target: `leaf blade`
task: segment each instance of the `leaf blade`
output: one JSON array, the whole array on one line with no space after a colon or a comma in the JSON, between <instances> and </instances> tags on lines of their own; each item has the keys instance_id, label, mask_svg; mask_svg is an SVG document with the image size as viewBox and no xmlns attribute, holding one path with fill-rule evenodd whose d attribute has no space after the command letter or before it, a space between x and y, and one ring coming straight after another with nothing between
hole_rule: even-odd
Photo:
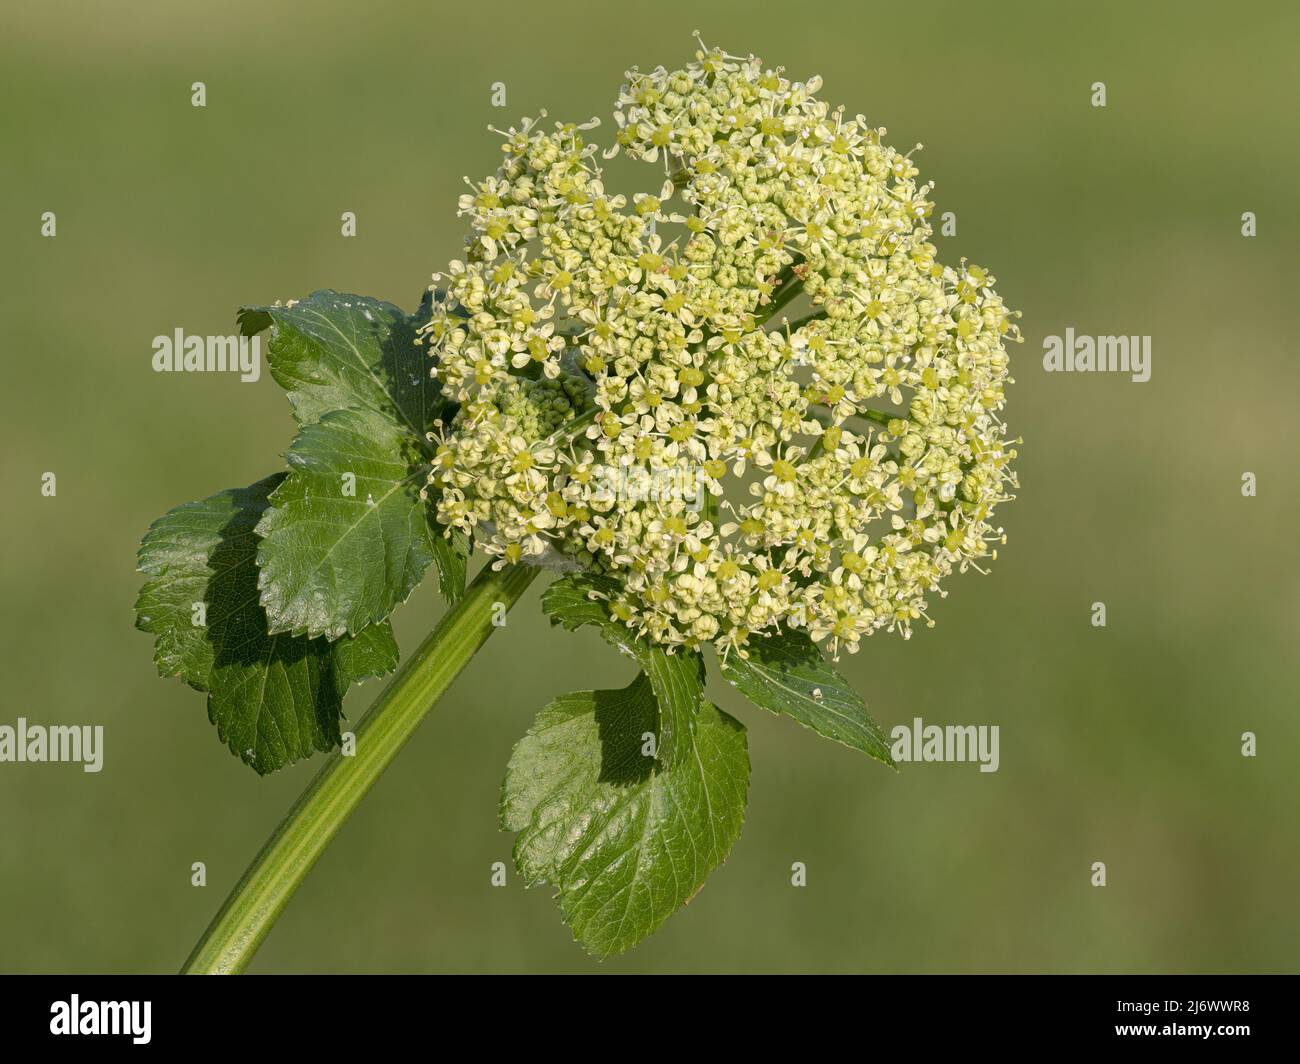
<instances>
[{"instance_id":1,"label":"leaf blade","mask_svg":"<svg viewBox=\"0 0 1300 1064\"><path fill-rule=\"evenodd\" d=\"M458 529L454 529L449 532L435 533L432 538L433 555L438 574L440 592L449 605L455 605L463 597L466 585L468 561L472 548L470 538Z\"/></svg>"},{"instance_id":2,"label":"leaf blade","mask_svg":"<svg viewBox=\"0 0 1300 1064\"><path fill-rule=\"evenodd\" d=\"M769 636L751 639L747 646L748 660L732 654L720 662L723 677L757 706L791 718L820 735L860 751L892 767L894 763L887 738L867 713L865 702L828 662L805 632L784 630Z\"/></svg>"},{"instance_id":3,"label":"leaf blade","mask_svg":"<svg viewBox=\"0 0 1300 1064\"><path fill-rule=\"evenodd\" d=\"M335 644L301 637L269 636L257 589L257 525L268 505L268 496L285 478L278 474L245 488L230 490L175 508L152 525L141 546L138 565L147 578L136 601L136 627L155 635L155 661L162 676L177 676L208 695L208 717L230 750L261 774L338 745L343 696L353 681L391 671L397 664L397 647L387 622ZM196 603L203 606L205 624L194 624Z\"/></svg>"},{"instance_id":4,"label":"leaf blade","mask_svg":"<svg viewBox=\"0 0 1300 1064\"><path fill-rule=\"evenodd\" d=\"M503 789L501 818L504 829L520 832L515 847L516 865L529 883L549 882L556 888L565 921L583 946L599 957L622 952L652 932L695 895L711 871L725 860L740 832L748 792L749 760L744 728L709 702L700 703L691 756L668 767L641 754L641 734L653 728L657 700L648 678L641 674L623 690L580 692L561 697L544 709L512 755Z\"/></svg>"},{"instance_id":5,"label":"leaf blade","mask_svg":"<svg viewBox=\"0 0 1300 1064\"><path fill-rule=\"evenodd\" d=\"M249 337L273 326L268 348L268 361L273 378L285 389L299 424L310 425L335 409L361 408L380 413L407 430L422 447L426 444L425 434L443 409L440 387L430 374L432 363L416 340L418 329L428 318L431 307L425 302L413 316L382 300L322 289L284 306L244 306L237 315L241 333Z\"/></svg>"},{"instance_id":6,"label":"leaf blade","mask_svg":"<svg viewBox=\"0 0 1300 1064\"><path fill-rule=\"evenodd\" d=\"M649 679L660 706L659 723L656 740L659 759L668 764L689 750L705 682L704 662L699 652L680 646L672 652L638 634L612 616L603 598L619 585L611 579L584 573L574 573L558 579L548 586L542 597L543 609L552 621L572 631L587 624L596 625L607 642L634 660Z\"/></svg>"},{"instance_id":7,"label":"leaf blade","mask_svg":"<svg viewBox=\"0 0 1300 1064\"><path fill-rule=\"evenodd\" d=\"M387 617L417 587L436 551L429 507L421 494L427 469L406 435L372 410L338 410L303 428L287 456L292 471L271 497L271 506L258 526L261 599L273 631L336 639Z\"/></svg>"}]
</instances>

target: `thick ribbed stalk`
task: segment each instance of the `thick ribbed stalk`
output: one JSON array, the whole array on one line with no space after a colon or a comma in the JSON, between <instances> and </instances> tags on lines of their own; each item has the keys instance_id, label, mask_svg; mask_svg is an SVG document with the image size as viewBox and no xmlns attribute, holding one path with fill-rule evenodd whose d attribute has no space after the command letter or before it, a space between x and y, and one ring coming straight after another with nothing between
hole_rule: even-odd
<instances>
[{"instance_id":1,"label":"thick ribbed stalk","mask_svg":"<svg viewBox=\"0 0 1300 1064\"><path fill-rule=\"evenodd\" d=\"M486 567L468 587L462 600L450 610L393 678L358 725L354 755L333 754L283 820L241 878L187 960L181 974L236 974L243 971L293 894L341 826L452 681L495 630L494 622L517 601L539 571L530 566L511 566L495 573Z\"/></svg>"}]
</instances>

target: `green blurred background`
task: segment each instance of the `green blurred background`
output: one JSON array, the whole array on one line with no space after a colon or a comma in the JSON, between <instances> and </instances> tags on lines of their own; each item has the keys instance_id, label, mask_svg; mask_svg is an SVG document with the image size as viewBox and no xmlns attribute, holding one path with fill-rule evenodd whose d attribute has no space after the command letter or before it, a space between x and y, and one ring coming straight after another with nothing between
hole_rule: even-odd
<instances>
[{"instance_id":1,"label":"green blurred background","mask_svg":"<svg viewBox=\"0 0 1300 1064\"><path fill-rule=\"evenodd\" d=\"M718 689L715 697L749 726L753 774L748 824L733 854L690 907L630 954L598 965L571 942L546 891L489 887L490 864L509 859L510 838L496 830L497 789L511 746L546 700L571 688L625 683L628 667L595 637L548 631L532 593L464 675L343 830L271 934L252 971L1295 971L1300 954L1297 753L1297 400L1295 267L1300 18L1292 4L653 3L74 3L46 0L0 16L0 273L3 722L104 724L105 770L92 776L71 765L0 765L0 971L173 971L316 763L260 780L220 747L198 694L154 675L148 638L132 629L135 549L150 520L175 504L270 473L293 432L276 384L150 371L155 334L233 332L235 308L333 286L413 306L432 273L460 251L460 179L495 167L499 140L485 129L530 114L607 118L626 66L686 62L697 27L709 42L825 79L825 97L888 127L892 144L926 143L918 162L959 232L937 241L946 260L973 257L1025 315L1007 416L1022 446L1020 498L1000 513L1011 537L991 575L956 578L931 630L906 643L881 633L845 666L880 722L998 723L1002 769L988 776L971 765L911 765L896 774ZM1153 380L1043 373L1042 337L1065 330L1153 336ZM427 583L396 618L409 651L440 610ZM373 682L350 695L354 719L379 689ZM1242 211L1258 214L1259 236L1240 236ZM190 106L190 84L207 83L207 109ZM339 236L344 210L358 213L358 236ZM1108 886L1090 887L1091 862L1107 863ZM1106 82L1108 107L1089 106L1092 82ZM790 886L791 862L806 862L808 887ZM58 497L40 497L45 470L58 473ZM507 84L508 108L489 106L494 81ZM1090 626L1092 602L1107 603L1108 627ZM57 212L57 238L39 236L45 210ZM1258 498L1240 496L1245 470L1258 474ZM1258 734L1259 756L1240 756L1245 730ZM207 862L208 887L189 885L196 860Z\"/></svg>"}]
</instances>

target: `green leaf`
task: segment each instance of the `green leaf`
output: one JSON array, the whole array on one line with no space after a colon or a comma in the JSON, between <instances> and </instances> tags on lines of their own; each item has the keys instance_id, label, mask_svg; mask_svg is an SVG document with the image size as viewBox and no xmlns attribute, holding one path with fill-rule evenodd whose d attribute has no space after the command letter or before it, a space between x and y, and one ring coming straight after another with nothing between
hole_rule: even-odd
<instances>
[{"instance_id":1,"label":"green leaf","mask_svg":"<svg viewBox=\"0 0 1300 1064\"><path fill-rule=\"evenodd\" d=\"M243 307L239 314L240 331L251 336L273 325L267 353L272 375L286 390L302 430L288 457L294 474L273 500L277 510L261 531L269 540L261 555L263 599L275 631L337 638L381 619L408 597L433 559L438 563L440 589L450 603L463 593L470 544L463 534L449 536L424 513L433 507L418 498L433 448L426 434L436 419L449 417L424 348L416 344L418 328L428 319L433 299L427 297L413 316L382 300L322 290L287 306ZM344 495L342 478L347 472L356 476L355 496Z\"/></svg>"},{"instance_id":2,"label":"green leaf","mask_svg":"<svg viewBox=\"0 0 1300 1064\"><path fill-rule=\"evenodd\" d=\"M642 673L626 689L579 692L561 697L544 709L511 756L503 789L501 819L504 829L519 832L514 851L517 867L530 885L544 881L554 885L564 918L583 947L600 956L623 952L651 933L698 891L708 874L726 858L740 833L747 798L749 763L744 727L710 703L700 702L692 744L692 754L669 767L643 754L643 734L657 730L658 704L649 679Z\"/></svg>"},{"instance_id":3,"label":"green leaf","mask_svg":"<svg viewBox=\"0 0 1300 1064\"><path fill-rule=\"evenodd\" d=\"M178 676L195 689L208 692L208 716L231 751L262 774L339 743L343 696L352 682L393 671L399 655L388 623L373 625L355 637L332 644L320 639L268 634L266 615L259 602L256 527L284 474L277 474L246 488L229 490L173 509L152 525L139 550L139 568L148 577L136 601L137 627L156 636L155 661L162 676Z\"/></svg>"},{"instance_id":4,"label":"green leaf","mask_svg":"<svg viewBox=\"0 0 1300 1064\"><path fill-rule=\"evenodd\" d=\"M595 624L609 643L634 660L649 679L661 709L657 734L657 756L666 766L688 751L705 683L704 661L697 651L678 646L672 653L637 634L610 614L605 597L618 587L617 581L581 572L560 578L550 585L542 595L543 609L552 621L572 631L586 624Z\"/></svg>"},{"instance_id":5,"label":"green leaf","mask_svg":"<svg viewBox=\"0 0 1300 1064\"><path fill-rule=\"evenodd\" d=\"M440 592L448 603L453 605L460 601L465 591L468 560L472 548L469 537L459 530L452 529L450 535L437 531L432 540L434 560L438 572ZM435 524L435 529L441 528Z\"/></svg>"},{"instance_id":6,"label":"green leaf","mask_svg":"<svg viewBox=\"0 0 1300 1064\"><path fill-rule=\"evenodd\" d=\"M384 618L414 590L434 556L435 541L442 533L431 522L431 509L421 495L428 468L409 436L382 415L368 410L338 410L303 428L287 456L292 473L271 495L271 506L257 529L263 538L258 554L262 600L273 631L332 638L355 633Z\"/></svg>"},{"instance_id":7,"label":"green leaf","mask_svg":"<svg viewBox=\"0 0 1300 1064\"><path fill-rule=\"evenodd\" d=\"M414 316L391 304L366 297L324 290L286 306L243 307L237 316L241 332L248 337L274 325L268 348L268 363L273 377L287 392L297 420L303 425L310 425L334 410L362 407L382 414L408 431L422 447L433 420L443 413L439 384L429 375L433 365L425 347L416 343L417 330L430 315L427 301Z\"/></svg>"},{"instance_id":8,"label":"green leaf","mask_svg":"<svg viewBox=\"0 0 1300 1064\"><path fill-rule=\"evenodd\" d=\"M331 644L335 665L340 676L349 678L349 684L366 678L384 676L394 671L400 661L400 653L389 621L373 623L355 636L341 638ZM347 685L340 690L340 697L346 693ZM319 645L321 640L311 640L313 646Z\"/></svg>"},{"instance_id":9,"label":"green leaf","mask_svg":"<svg viewBox=\"0 0 1300 1064\"><path fill-rule=\"evenodd\" d=\"M579 573L558 578L546 588L542 596L543 609L553 623L572 631L589 624L604 626L613 622L606 599L618 591L620 585L617 580L593 574Z\"/></svg>"},{"instance_id":10,"label":"green leaf","mask_svg":"<svg viewBox=\"0 0 1300 1064\"><path fill-rule=\"evenodd\" d=\"M756 705L791 718L823 736L863 752L892 767L894 763L886 737L868 715L865 703L833 666L827 663L806 632L785 630L763 638L753 637L747 645L748 661L733 653L720 662L723 677Z\"/></svg>"}]
</instances>

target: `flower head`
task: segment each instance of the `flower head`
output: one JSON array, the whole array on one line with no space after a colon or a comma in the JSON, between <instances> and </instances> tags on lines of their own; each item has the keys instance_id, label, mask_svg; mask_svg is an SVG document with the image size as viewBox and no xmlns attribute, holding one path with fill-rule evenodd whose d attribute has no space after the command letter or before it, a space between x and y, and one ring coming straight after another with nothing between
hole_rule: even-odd
<instances>
[{"instance_id":1,"label":"flower head","mask_svg":"<svg viewBox=\"0 0 1300 1064\"><path fill-rule=\"evenodd\" d=\"M662 167L664 180L629 197L607 191L587 125L525 123L504 133L502 166L459 200L472 228L465 258L434 279L446 290L425 330L444 391L460 403L433 470L440 520L474 535L483 549L505 561L556 559L616 578L613 614L656 642L743 651L746 641L782 625L804 629L838 653L880 627L909 633L943 578L995 554L994 509L1016 485L1000 412L1009 378L1005 342L1020 336L987 271L973 265L943 266L930 240L931 184L917 184L913 160L883 143L884 132L817 99L820 78L795 83L758 61L703 48L683 70L630 71L616 103L614 143L606 150Z\"/></svg>"}]
</instances>

